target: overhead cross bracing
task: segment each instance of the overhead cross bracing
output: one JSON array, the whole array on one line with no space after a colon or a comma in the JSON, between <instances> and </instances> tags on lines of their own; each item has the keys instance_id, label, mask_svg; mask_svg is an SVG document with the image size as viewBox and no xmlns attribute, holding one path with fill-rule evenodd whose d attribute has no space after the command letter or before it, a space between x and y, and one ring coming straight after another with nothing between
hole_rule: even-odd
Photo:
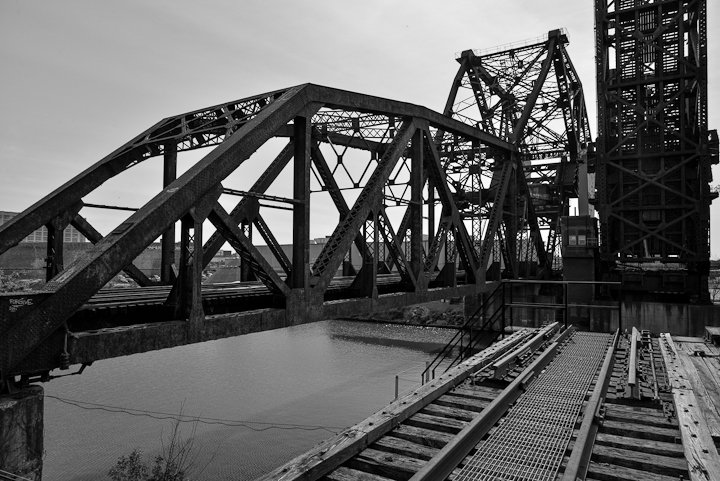
<instances>
[{"instance_id":1,"label":"overhead cross bracing","mask_svg":"<svg viewBox=\"0 0 720 481\"><path fill-rule=\"evenodd\" d=\"M494 172L503 172L504 165L484 161L475 170L479 175L462 177L457 183L461 198L466 200L464 214L473 219L473 234L476 239L482 238L488 261L503 265L506 277L514 277L535 262L548 275L551 268L559 270L561 266L559 231L561 217L569 214L569 198L580 196L581 211L593 193L587 189L586 172L592 171L592 163L588 164L588 151L591 139L582 85L565 48L569 42L564 30L554 30L544 38L486 51L463 51L456 60L460 63L445 109L445 114L505 139L517 147L514 172L505 174L513 180L503 179L508 185L498 183Z\"/></svg>"},{"instance_id":2,"label":"overhead cross bracing","mask_svg":"<svg viewBox=\"0 0 720 481\"><path fill-rule=\"evenodd\" d=\"M687 300L699 301L708 300L710 202L718 195L710 190L711 164L717 163L718 143L717 132L708 130L707 107L707 2L703 0L677 0L658 2L627 0L596 0L596 46L598 105L597 186L602 238L601 255L608 280L622 280L626 289L649 293L675 294Z\"/></svg>"}]
</instances>

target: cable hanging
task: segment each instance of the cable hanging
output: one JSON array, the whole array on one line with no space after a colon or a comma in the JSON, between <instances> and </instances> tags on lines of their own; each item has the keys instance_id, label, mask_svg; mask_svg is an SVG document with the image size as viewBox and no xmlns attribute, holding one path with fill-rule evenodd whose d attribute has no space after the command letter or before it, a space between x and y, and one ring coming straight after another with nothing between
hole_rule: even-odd
<instances>
[{"instance_id":1,"label":"cable hanging","mask_svg":"<svg viewBox=\"0 0 720 481\"><path fill-rule=\"evenodd\" d=\"M346 427L310 425L240 420L233 420L195 416L143 410L86 402L45 394L45 397L57 400L64 403L88 410L100 410L108 412L130 414L128 415L149 417L159 420L172 420L185 423L190 422L200 423L212 425L222 425L230 427L244 427L257 432L273 429L314 431L317 430L324 430L336 435ZM254 427L251 425L263 425L266 427Z\"/></svg>"}]
</instances>

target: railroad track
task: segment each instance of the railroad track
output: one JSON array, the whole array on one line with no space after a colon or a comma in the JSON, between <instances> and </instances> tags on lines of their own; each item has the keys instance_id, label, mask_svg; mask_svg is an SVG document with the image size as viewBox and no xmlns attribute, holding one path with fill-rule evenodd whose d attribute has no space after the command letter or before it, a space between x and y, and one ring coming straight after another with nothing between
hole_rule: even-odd
<instances>
[{"instance_id":1,"label":"railroad track","mask_svg":"<svg viewBox=\"0 0 720 481\"><path fill-rule=\"evenodd\" d=\"M587 467L587 479L617 481L630 479L644 481L667 481L690 478L677 417L658 338L636 331L620 337L614 357L614 364L606 398L598 411L598 427Z\"/></svg>"},{"instance_id":2,"label":"railroad track","mask_svg":"<svg viewBox=\"0 0 720 481\"><path fill-rule=\"evenodd\" d=\"M712 382L712 368L719 365L720 349L700 339L688 338L679 341L679 349L667 333L654 338L647 332L632 331L626 335L562 331L554 323L541 330L521 330L496 343L378 413L262 477L261 481L273 480L390 481L400 480L423 481L449 479L456 481L495 480L534 481L538 480L567 481L675 480L720 481L720 417L715 410L720 407L710 393L720 391L720 383Z\"/></svg>"},{"instance_id":3,"label":"railroad track","mask_svg":"<svg viewBox=\"0 0 720 481\"><path fill-rule=\"evenodd\" d=\"M493 432L493 428L552 359L565 345L573 333L572 329L561 332L558 324L554 323L540 330L521 330L498 342L418 389L399 399L380 412L265 476L259 479L268 480L320 479L338 481L355 480L378 481L416 479L440 479L456 477L476 450L477 440Z\"/></svg>"}]
</instances>

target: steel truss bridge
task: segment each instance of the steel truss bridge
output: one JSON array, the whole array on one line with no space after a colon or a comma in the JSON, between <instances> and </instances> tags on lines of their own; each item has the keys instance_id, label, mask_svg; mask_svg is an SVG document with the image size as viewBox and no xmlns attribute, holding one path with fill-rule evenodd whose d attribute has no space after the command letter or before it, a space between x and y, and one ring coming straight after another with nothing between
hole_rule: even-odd
<instances>
[{"instance_id":1,"label":"steel truss bridge","mask_svg":"<svg viewBox=\"0 0 720 481\"><path fill-rule=\"evenodd\" d=\"M478 297L488 282L506 278L549 279L561 273L560 218L567 215L570 197L586 197L585 172L594 168L583 88L565 48L569 39L557 29L541 39L484 52L465 51L457 58L459 65L443 114L419 106L310 84L262 94L163 119L0 227L0 255L44 225L48 230L47 282L39 291L0 295L0 371L3 381L47 379L50 370L107 358L453 296ZM83 217L84 198L110 179L155 156L163 159L163 186L152 199L104 236ZM211 289L201 283L202 270L227 242L241 257L243 280L256 282L245 289ZM330 199L340 218L318 257L311 264L309 228L316 220L312 199ZM244 164L257 161L254 152L277 146L276 155L247 191L235 189L230 176ZM152 282L132 262L159 237L162 241L162 273L160 282ZM71 224L94 244L83 257L64 263L62 232ZM292 212L292 253L286 254L272 229L272 205ZM102 288L123 270L141 287L119 297ZM183 174L176 176L178 152L215 147ZM292 194L282 197L267 194L282 172L292 173ZM260 253L254 242L259 234L281 268L278 273ZM349 258L355 248L363 263L357 272ZM216 229L210 236L202 232L207 221ZM232 209L222 207L231 198L239 199ZM180 239L179 253L175 244L177 228Z\"/></svg>"}]
</instances>

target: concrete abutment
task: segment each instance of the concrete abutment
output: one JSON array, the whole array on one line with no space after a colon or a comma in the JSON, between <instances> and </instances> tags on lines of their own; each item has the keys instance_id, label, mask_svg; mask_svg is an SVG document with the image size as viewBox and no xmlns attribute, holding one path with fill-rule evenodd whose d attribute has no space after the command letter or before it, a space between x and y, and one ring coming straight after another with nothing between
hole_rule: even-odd
<instances>
[{"instance_id":1,"label":"concrete abutment","mask_svg":"<svg viewBox=\"0 0 720 481\"><path fill-rule=\"evenodd\" d=\"M32 386L11 394L0 396L0 473L7 477L9 472L19 478L39 481L42 477L44 413L44 401L43 388L39 386Z\"/></svg>"}]
</instances>

